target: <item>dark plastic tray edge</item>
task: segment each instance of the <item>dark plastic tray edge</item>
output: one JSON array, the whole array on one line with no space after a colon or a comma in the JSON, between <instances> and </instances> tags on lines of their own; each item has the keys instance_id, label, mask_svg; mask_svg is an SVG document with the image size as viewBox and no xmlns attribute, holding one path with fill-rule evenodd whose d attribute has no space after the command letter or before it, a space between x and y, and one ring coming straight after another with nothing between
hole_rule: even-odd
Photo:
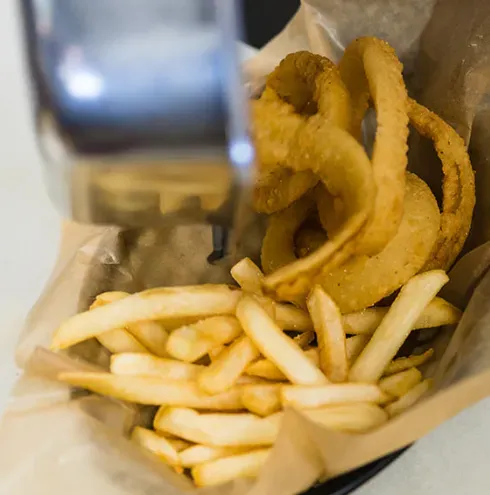
<instances>
[{"instance_id":1,"label":"dark plastic tray edge","mask_svg":"<svg viewBox=\"0 0 490 495\"><path fill-rule=\"evenodd\" d=\"M315 486L302 494L304 495L347 495L355 490L378 474L394 461L411 446L408 446L402 449L370 463L355 470Z\"/></svg>"}]
</instances>

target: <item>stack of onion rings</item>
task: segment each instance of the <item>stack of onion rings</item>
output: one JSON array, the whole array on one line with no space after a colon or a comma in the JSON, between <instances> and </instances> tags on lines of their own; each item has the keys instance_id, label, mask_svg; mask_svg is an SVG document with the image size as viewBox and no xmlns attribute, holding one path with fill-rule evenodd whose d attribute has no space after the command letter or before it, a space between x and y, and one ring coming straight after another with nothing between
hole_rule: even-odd
<instances>
[{"instance_id":1,"label":"stack of onion rings","mask_svg":"<svg viewBox=\"0 0 490 495\"><path fill-rule=\"evenodd\" d=\"M403 217L396 235L381 252L373 256L359 255L353 256L340 266L316 277L312 282L321 284L343 312L347 313L361 310L374 304L399 288L423 268L431 254L439 234L440 216L438 205L433 194L427 184L415 175L407 173ZM262 262L264 270L267 274L269 269L289 265L296 259L294 237L294 231L299 230L300 222L306 220L311 211L311 199L304 198L283 212L277 213L271 220L262 251ZM288 219L295 214L295 230ZM315 250L318 246L309 246L303 245L303 249ZM310 234L310 240L316 240L316 238Z\"/></svg>"},{"instance_id":2,"label":"stack of onion rings","mask_svg":"<svg viewBox=\"0 0 490 495\"><path fill-rule=\"evenodd\" d=\"M290 300L300 294L306 294L311 283L312 277L319 272L337 267L357 251L358 234L370 217L374 201L375 189L370 162L363 148L348 132L330 124L322 122L319 115L310 118L296 135L287 158L288 165L296 171L310 170L316 174L325 186L333 195L341 198L346 208L345 220L334 235L318 250L306 257L284 266L264 278L264 284L267 290L274 293L281 299Z\"/></svg>"},{"instance_id":3,"label":"stack of onion rings","mask_svg":"<svg viewBox=\"0 0 490 495\"><path fill-rule=\"evenodd\" d=\"M304 52L288 55L268 78L266 87L260 99L253 102L254 133L259 159L259 171L255 198L257 210L272 213L262 249L262 265L265 273L264 290L278 299L302 304L312 284L320 283L344 311L357 311L376 303L396 290L417 272L437 268L448 269L461 250L470 228L475 199L474 175L463 140L440 118L408 97L402 75L402 67L393 50L386 42L373 38L360 38L347 47L338 69L325 58ZM442 215L428 186L418 177L406 173L408 128L409 120L419 133L432 140L442 162L444 175ZM372 103L378 122L371 161L360 143L361 127L367 110ZM318 215L323 231L319 225L303 227L311 215Z\"/></svg>"}]
</instances>

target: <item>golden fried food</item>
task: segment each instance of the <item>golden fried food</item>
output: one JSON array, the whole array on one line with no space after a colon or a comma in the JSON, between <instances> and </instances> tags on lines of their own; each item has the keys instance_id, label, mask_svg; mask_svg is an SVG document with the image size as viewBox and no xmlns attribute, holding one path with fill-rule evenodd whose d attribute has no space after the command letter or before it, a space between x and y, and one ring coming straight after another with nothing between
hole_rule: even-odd
<instances>
[{"instance_id":1,"label":"golden fried food","mask_svg":"<svg viewBox=\"0 0 490 495\"><path fill-rule=\"evenodd\" d=\"M260 98L251 102L252 118L254 123L252 131L255 144L258 161L258 170L259 176L264 176L274 170L286 166L286 159L289 152L291 141L302 124L303 120L301 116L297 114L293 106L288 104L280 99L271 89L266 87Z\"/></svg>"},{"instance_id":2,"label":"golden fried food","mask_svg":"<svg viewBox=\"0 0 490 495\"><path fill-rule=\"evenodd\" d=\"M420 271L429 258L438 235L440 222L440 215L437 203L428 186L414 174L407 173L404 212L401 223L396 235L379 254L371 257L356 255L337 268L324 273L313 280L319 283L334 300L343 313L358 311L374 304L399 288L411 277ZM269 267L275 267L291 263L295 256L294 247L294 229L309 213L304 211L302 217L297 216L294 222L289 223L292 217L291 211L299 209L297 204L274 216L267 233L263 249Z\"/></svg>"},{"instance_id":3,"label":"golden fried food","mask_svg":"<svg viewBox=\"0 0 490 495\"><path fill-rule=\"evenodd\" d=\"M256 143L259 165L259 174L254 195L254 203L258 212L271 213L284 209L310 189L318 182L318 178L309 170L297 172L287 169L288 164L284 154L292 136L299 126L298 122L310 115L317 114L322 116L323 120L344 129L350 129L351 118L350 97L340 77L337 67L327 58L304 51L287 55L267 78L265 90L259 100L252 103L254 139ZM277 129L282 123L284 118L284 129ZM280 146L276 147L275 139L279 141Z\"/></svg>"},{"instance_id":4,"label":"golden fried food","mask_svg":"<svg viewBox=\"0 0 490 495\"><path fill-rule=\"evenodd\" d=\"M125 327L145 320L158 321L173 321L184 316L190 316L204 318L211 314L216 314L216 307L221 309L223 315L229 315L234 313L237 303L241 296L240 291L225 285L217 286L200 285L202 286L175 287L162 289L149 289L136 295L132 295L103 306L75 315L63 323L55 332L51 346L51 350L60 350L92 337L96 337L106 332ZM190 315L189 308L195 312Z\"/></svg>"},{"instance_id":5,"label":"golden fried food","mask_svg":"<svg viewBox=\"0 0 490 495\"><path fill-rule=\"evenodd\" d=\"M286 209L270 216L267 230L262 244L261 257L261 263L263 271L267 275L295 261L296 257L294 253L295 245L295 234L302 224L315 209L315 204L311 197L306 196L295 202Z\"/></svg>"},{"instance_id":6,"label":"golden fried food","mask_svg":"<svg viewBox=\"0 0 490 495\"><path fill-rule=\"evenodd\" d=\"M262 257L265 291L279 299L303 304L305 295L313 283L320 283L345 312L364 309L393 292L420 270L450 267L461 250L469 231L475 200L474 175L464 143L454 130L437 116L408 98L402 75L402 66L392 48L384 41L374 38L360 38L347 47L339 65L339 72L350 95L352 110L349 119L341 120L349 100L342 97L342 87L335 84L333 89L318 82L329 77L336 81L336 71L322 69L330 63L303 52L286 57L269 77L261 100L273 103L267 118L278 121L274 114L279 107L288 117L279 148L281 161L269 159L266 169L276 168L263 178L264 202L288 204L313 186L317 176L321 182L300 202L272 217L263 245ZM375 107L378 123L370 166L375 189L372 207L365 201L362 210L366 216L360 221L352 193L357 187L337 179L339 172L359 174L351 166L355 160L346 150L349 137L324 139L327 133L341 135L342 125L360 140L362 123L370 103ZM423 136L432 139L443 164L444 175L442 217L434 207L435 201L426 184L415 178L405 187L406 158L409 116L412 124ZM426 230L409 227L410 218L419 220L413 209L404 215L404 195L409 189L414 194L408 201L411 206L420 201L420 223ZM316 203L318 216L329 237L317 229L302 226L312 213L312 202ZM434 226L440 223L438 238L434 242ZM268 153L272 153L273 141L269 139ZM301 119L291 125L293 117ZM405 216L405 227L399 227ZM426 251L432 244L432 253ZM320 91L326 92L324 100Z\"/></svg>"},{"instance_id":7,"label":"golden fried food","mask_svg":"<svg viewBox=\"0 0 490 495\"><path fill-rule=\"evenodd\" d=\"M352 365L349 372L349 380L353 382L366 383L375 383L380 379L386 368L394 358L411 332L413 326L422 313L424 309L449 280L447 274L441 270L434 270L417 275L409 280L403 287L384 318L365 347Z\"/></svg>"},{"instance_id":8,"label":"golden fried food","mask_svg":"<svg viewBox=\"0 0 490 495\"><path fill-rule=\"evenodd\" d=\"M410 122L421 135L433 141L437 153L442 163L444 177L443 184L443 199L440 231L431 256L424 268L426 270L441 268L446 270L451 266L462 249L470 229L475 201L475 185L474 174L464 141L455 130L435 114L415 101L409 99L409 112Z\"/></svg>"},{"instance_id":9,"label":"golden fried food","mask_svg":"<svg viewBox=\"0 0 490 495\"><path fill-rule=\"evenodd\" d=\"M306 257L289 264L266 276L264 280L265 289L274 294L280 299L288 300L306 293L311 285L311 278L323 271L327 273L347 260L356 250L358 242L357 235L370 217L375 193L375 189L370 162L362 146L346 131L321 121L320 116L312 116L294 138L288 158L288 165L298 171L310 170L317 174L325 186L332 194L341 198L346 206L346 218L341 228L318 250ZM281 244L280 250L285 249Z\"/></svg>"},{"instance_id":10,"label":"golden fried food","mask_svg":"<svg viewBox=\"0 0 490 495\"><path fill-rule=\"evenodd\" d=\"M411 331L428 318L427 307L450 306L434 295L448 279L444 272L437 270L418 275L408 281L390 308L371 308L366 312L342 316L334 301L318 285L311 294L307 303L308 314L290 305L277 303L257 292L263 274L250 259L243 259L230 270L241 286L240 301L230 310L230 297L211 302L194 299L196 287L175 289L181 301L170 300L178 309L181 321L191 319L205 307L215 309L205 320L171 331L169 343L177 332L179 346L171 346L175 359L157 357L154 346L150 346L147 354L127 353L112 355L110 372L78 371L61 371L57 377L60 382L130 403L159 406L151 428L136 426L131 433L132 442L181 474L190 476L196 485L213 484L243 476L257 477L262 461L249 470L249 456L273 446L281 428L285 408L295 408L300 415L329 430L354 434L367 432L385 423L389 416L399 414L420 398L428 382L421 382L424 372L416 368L431 358L432 352L392 360ZM124 317L145 314L140 325L160 320L170 289L159 288L150 292L158 311L149 311L146 301L148 292L133 295L105 293L97 297L96 301L105 303L101 308L112 308L111 312L91 310L90 325L98 329L110 327L120 328ZM202 359L201 364L189 364L189 351L195 347L196 336L200 337L205 353L215 359ZM79 326L63 324L65 341L80 342ZM202 294L224 295L224 286L203 286ZM304 332L296 335L283 331L293 328ZM84 334L82 341L92 339L93 330ZM346 338L354 328L362 334ZM446 317L439 322L455 321Z\"/></svg>"},{"instance_id":11,"label":"golden fried food","mask_svg":"<svg viewBox=\"0 0 490 495\"><path fill-rule=\"evenodd\" d=\"M327 120L344 129L349 129L351 122L350 96L340 77L337 67L328 58L305 51L301 51L287 55L267 78L266 87L270 88L284 101L294 106L296 112L302 115L309 115L320 114Z\"/></svg>"},{"instance_id":12,"label":"golden fried food","mask_svg":"<svg viewBox=\"0 0 490 495\"><path fill-rule=\"evenodd\" d=\"M272 213L282 211L295 201L300 199L311 189L317 184L318 178L311 171L295 172L288 168L277 168L271 172L259 177L256 182L254 190L254 202L256 211L263 213Z\"/></svg>"},{"instance_id":13,"label":"golden fried food","mask_svg":"<svg viewBox=\"0 0 490 495\"><path fill-rule=\"evenodd\" d=\"M438 236L440 221L439 209L435 198L426 183L414 174L407 173L402 221L395 236L380 253L372 257L356 256L339 268L326 273L321 279L321 285L339 306L343 313L358 311L373 305L399 288L418 272L426 264Z\"/></svg>"},{"instance_id":14,"label":"golden fried food","mask_svg":"<svg viewBox=\"0 0 490 495\"><path fill-rule=\"evenodd\" d=\"M347 47L339 65L341 77L350 93L353 107L352 122L355 135L360 139L362 122L371 101L375 108L378 122L372 157L372 167L377 190L373 213L363 231L364 237L358 247L358 253L371 255L379 253L395 235L402 218L405 175L407 163L408 117L407 100L407 93L402 74L402 66L393 49L387 42L372 37L364 37L356 40Z\"/></svg>"},{"instance_id":15,"label":"golden fried food","mask_svg":"<svg viewBox=\"0 0 490 495\"><path fill-rule=\"evenodd\" d=\"M306 226L301 226L298 232L296 233L294 242L295 246L295 253L298 258L302 258L312 253L327 241L327 233L320 227Z\"/></svg>"},{"instance_id":16,"label":"golden fried food","mask_svg":"<svg viewBox=\"0 0 490 495\"><path fill-rule=\"evenodd\" d=\"M312 193L317 205L318 217L323 229L331 235L333 235L337 232L345 218L345 206L342 200L338 197L334 197L331 193L319 184Z\"/></svg>"},{"instance_id":17,"label":"golden fried food","mask_svg":"<svg viewBox=\"0 0 490 495\"><path fill-rule=\"evenodd\" d=\"M130 437L136 444L180 474L189 476L196 486L214 486L240 478L256 478L280 448L274 441L287 442L288 428L281 427L286 407L323 428L352 435L372 431L422 399L432 384L420 367L438 352L408 349L413 330L458 323L462 312L436 295L449 279L442 267L447 268L459 253L468 234L475 198L473 171L462 139L440 118L407 97L399 62L389 44L373 38L362 38L349 45L338 70L328 59L302 51L286 57L270 75L261 98L253 103L254 133L259 159L255 196L258 210L272 213L261 250L262 271L250 258L241 259L229 272L240 288L221 285L157 288L134 294L108 292L98 295L90 310L68 318L54 333L50 349L60 351L95 338L112 353L109 371L61 371L56 379L66 384L134 404L159 406L151 429L135 427ZM428 184L405 170L408 117L418 132L433 141L444 171L442 215ZM373 156L370 161L360 139L364 115L372 102L378 118ZM414 354L397 358L405 349ZM386 298L399 289L397 297ZM383 299L384 306L372 306Z\"/></svg>"}]
</instances>

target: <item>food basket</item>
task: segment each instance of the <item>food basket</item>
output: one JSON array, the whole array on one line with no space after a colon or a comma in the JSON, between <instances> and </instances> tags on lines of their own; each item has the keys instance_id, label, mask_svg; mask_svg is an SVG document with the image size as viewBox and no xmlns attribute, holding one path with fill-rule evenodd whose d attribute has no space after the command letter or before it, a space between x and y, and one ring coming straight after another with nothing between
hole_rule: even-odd
<instances>
[{"instance_id":1,"label":"food basket","mask_svg":"<svg viewBox=\"0 0 490 495\"><path fill-rule=\"evenodd\" d=\"M284 30L243 66L250 94L257 94L263 86L265 77L286 54L307 49L337 61L346 45L358 36L375 36L385 39L395 48L404 65L409 94L434 111L455 128L468 145L477 179L477 202L471 231L462 256L450 272L450 280L441 295L457 307L467 308L457 329L444 327L433 342L437 359L433 364L434 392L419 404L381 428L358 436L329 431L307 422L294 412L288 413L267 471L255 482L240 480L218 488L203 490L212 495L276 493L282 495L304 492L342 495L353 490L392 462L406 447L466 407L490 394L490 348L487 327L490 287L490 217L484 192L490 179L488 164L488 74L490 47L485 38L490 31L490 5L476 0L461 2L454 0L404 2L369 0L361 8L355 0L307 0ZM52 381L59 372L107 365L108 355L94 340L75 345L65 357L47 353L55 328L74 313L87 310L96 295L106 291L138 292L152 287L231 282L229 271L236 260L246 256L257 262L266 221L260 217L247 226L247 237L233 256L207 262L213 250L211 227L185 226L163 230L117 230L65 224L58 264L46 289L29 316L19 342L16 360L26 372L13 392L11 405L0 428L0 439L13 449L0 449L0 491L7 487L10 494L36 493L35 487L41 485L55 495L71 490L74 495L123 493L142 494L191 492L192 486L166 467L143 455L122 437L131 425L144 423L155 412L150 408L135 408L122 402L85 396L78 391ZM436 196L440 196L440 163L428 143L414 135L410 139L410 169L426 181ZM22 477L11 474L23 471Z\"/></svg>"}]
</instances>

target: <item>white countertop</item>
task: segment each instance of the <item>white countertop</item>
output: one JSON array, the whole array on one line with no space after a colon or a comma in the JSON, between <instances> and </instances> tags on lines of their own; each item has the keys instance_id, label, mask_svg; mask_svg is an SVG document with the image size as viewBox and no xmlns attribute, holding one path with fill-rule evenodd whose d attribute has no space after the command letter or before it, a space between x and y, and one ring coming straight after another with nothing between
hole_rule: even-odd
<instances>
[{"instance_id":1,"label":"white countertop","mask_svg":"<svg viewBox=\"0 0 490 495\"><path fill-rule=\"evenodd\" d=\"M31 124L20 49L18 21L15 15L15 0L0 1L0 71L2 75L0 98L0 113L4 127L0 135L0 221L3 226L0 248L0 316L2 324L0 335L0 408L4 404L6 396L15 377L15 368L13 364L13 350L23 318L40 293L55 261L59 236L60 219L47 199L42 179L42 165L35 146ZM357 491L355 495L432 495L441 493L477 495L490 493L490 400L485 400L447 423L419 442L384 471Z\"/></svg>"},{"instance_id":2,"label":"white countertop","mask_svg":"<svg viewBox=\"0 0 490 495\"><path fill-rule=\"evenodd\" d=\"M20 4L12 0L0 2L0 71L2 78L0 97L0 113L3 122L0 134L0 223L3 227L0 248L0 311L2 326L0 332L0 406L4 404L6 395L15 376L15 368L13 362L13 350L25 315L39 295L56 259L60 219L48 200L42 180L43 171L39 154L36 148L31 118L27 87L24 82L24 62L21 56L20 28L15 8Z\"/></svg>"}]
</instances>

